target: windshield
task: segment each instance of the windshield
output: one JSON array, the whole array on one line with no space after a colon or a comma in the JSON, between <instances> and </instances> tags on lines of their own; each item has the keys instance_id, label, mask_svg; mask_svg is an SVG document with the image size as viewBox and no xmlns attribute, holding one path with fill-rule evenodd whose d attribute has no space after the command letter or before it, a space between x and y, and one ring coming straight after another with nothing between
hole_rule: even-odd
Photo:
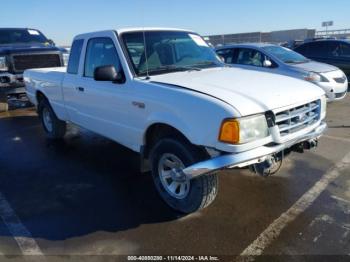
<instances>
[{"instance_id":1,"label":"windshield","mask_svg":"<svg viewBox=\"0 0 350 262\"><path fill-rule=\"evenodd\" d=\"M206 68L213 67L224 66L215 53L200 36L189 32L173 31L146 31L145 33L141 32L122 33L122 38L134 70L139 77L147 74L147 69L149 75L153 75L179 71L192 70L200 70ZM144 43L146 43L147 49L145 53ZM143 36L143 35L145 35L145 41Z\"/></svg>"},{"instance_id":2,"label":"windshield","mask_svg":"<svg viewBox=\"0 0 350 262\"><path fill-rule=\"evenodd\" d=\"M27 43L40 43L47 44L48 40L43 34L36 30L32 29L0 29L0 45L12 44Z\"/></svg>"},{"instance_id":3,"label":"windshield","mask_svg":"<svg viewBox=\"0 0 350 262\"><path fill-rule=\"evenodd\" d=\"M285 63L304 63L309 61L309 60L300 54L293 51L287 48L278 46L267 46L263 47L264 50L273 55Z\"/></svg>"}]
</instances>

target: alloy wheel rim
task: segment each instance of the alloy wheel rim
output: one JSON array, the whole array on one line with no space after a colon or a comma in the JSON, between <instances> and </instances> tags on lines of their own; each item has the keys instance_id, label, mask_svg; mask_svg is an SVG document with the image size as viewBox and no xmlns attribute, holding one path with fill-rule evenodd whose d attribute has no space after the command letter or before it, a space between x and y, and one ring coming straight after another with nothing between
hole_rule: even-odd
<instances>
[{"instance_id":1,"label":"alloy wheel rim","mask_svg":"<svg viewBox=\"0 0 350 262\"><path fill-rule=\"evenodd\" d=\"M162 155L159 161L158 168L159 177L164 189L166 190L168 194L177 199L181 199L185 198L188 194L190 189L190 181L181 171L186 167L183 163L178 157L170 153L166 153Z\"/></svg>"},{"instance_id":2,"label":"alloy wheel rim","mask_svg":"<svg viewBox=\"0 0 350 262\"><path fill-rule=\"evenodd\" d=\"M47 130L47 131L52 132L53 128L52 120L51 115L48 109L46 108L44 108L43 111L43 121L44 125Z\"/></svg>"}]
</instances>

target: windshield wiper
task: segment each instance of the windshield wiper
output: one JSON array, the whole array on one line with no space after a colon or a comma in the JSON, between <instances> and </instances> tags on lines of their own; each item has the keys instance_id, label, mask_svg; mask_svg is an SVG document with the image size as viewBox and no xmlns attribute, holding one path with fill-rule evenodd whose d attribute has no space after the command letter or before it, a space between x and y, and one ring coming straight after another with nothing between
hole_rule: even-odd
<instances>
[{"instance_id":1,"label":"windshield wiper","mask_svg":"<svg viewBox=\"0 0 350 262\"><path fill-rule=\"evenodd\" d=\"M170 65L166 66L163 66L148 70L149 73L162 72L168 72L185 71L201 71L201 69L196 67L188 66L183 66ZM144 71L143 73L145 73Z\"/></svg>"},{"instance_id":2,"label":"windshield wiper","mask_svg":"<svg viewBox=\"0 0 350 262\"><path fill-rule=\"evenodd\" d=\"M293 64L299 64L309 62L309 60L301 61L288 60L283 62L286 62L284 63Z\"/></svg>"},{"instance_id":3,"label":"windshield wiper","mask_svg":"<svg viewBox=\"0 0 350 262\"><path fill-rule=\"evenodd\" d=\"M202 61L198 63L194 64L197 65L217 65L219 64L213 61L207 60L209 61Z\"/></svg>"},{"instance_id":4,"label":"windshield wiper","mask_svg":"<svg viewBox=\"0 0 350 262\"><path fill-rule=\"evenodd\" d=\"M227 65L224 63L220 63L213 61L207 60L209 61L202 61L198 63L194 64L195 66L206 67L216 66L217 67L224 67Z\"/></svg>"}]
</instances>

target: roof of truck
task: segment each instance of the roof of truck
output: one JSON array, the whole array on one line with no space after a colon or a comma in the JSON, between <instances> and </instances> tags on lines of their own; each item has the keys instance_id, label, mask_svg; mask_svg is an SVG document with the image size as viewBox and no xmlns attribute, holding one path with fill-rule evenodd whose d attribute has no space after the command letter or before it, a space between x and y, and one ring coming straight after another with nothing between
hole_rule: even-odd
<instances>
[{"instance_id":1,"label":"roof of truck","mask_svg":"<svg viewBox=\"0 0 350 262\"><path fill-rule=\"evenodd\" d=\"M114 29L108 30L98 31L85 33L77 35L75 38L80 38L93 35L95 34L99 34L115 32L119 35L126 32L130 32L147 31L175 31L190 32L194 32L191 30L181 29L175 28L171 28L153 27L136 27L132 28L124 28L113 30Z\"/></svg>"},{"instance_id":2,"label":"roof of truck","mask_svg":"<svg viewBox=\"0 0 350 262\"><path fill-rule=\"evenodd\" d=\"M175 28L171 28L153 27L135 27L131 28L123 28L115 30L120 34L126 32L144 31L179 31L192 32L192 30L183 29Z\"/></svg>"}]
</instances>

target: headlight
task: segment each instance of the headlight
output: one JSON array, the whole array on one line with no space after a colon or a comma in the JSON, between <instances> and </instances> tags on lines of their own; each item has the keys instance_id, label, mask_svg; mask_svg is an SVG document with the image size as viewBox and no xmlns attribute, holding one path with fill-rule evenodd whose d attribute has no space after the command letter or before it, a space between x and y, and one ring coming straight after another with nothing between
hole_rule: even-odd
<instances>
[{"instance_id":1,"label":"headlight","mask_svg":"<svg viewBox=\"0 0 350 262\"><path fill-rule=\"evenodd\" d=\"M304 80L312 82L329 82L329 80L325 77L320 74L313 72L309 72L308 74L304 75Z\"/></svg>"},{"instance_id":2,"label":"headlight","mask_svg":"<svg viewBox=\"0 0 350 262\"><path fill-rule=\"evenodd\" d=\"M348 81L346 74L343 72L343 76L346 81Z\"/></svg>"},{"instance_id":3,"label":"headlight","mask_svg":"<svg viewBox=\"0 0 350 262\"><path fill-rule=\"evenodd\" d=\"M326 95L322 96L321 101L321 112L320 110L321 115L321 119L324 119L326 116L327 100L326 96L324 96Z\"/></svg>"},{"instance_id":4,"label":"headlight","mask_svg":"<svg viewBox=\"0 0 350 262\"><path fill-rule=\"evenodd\" d=\"M6 61L6 57L4 56L0 56L0 71L8 71L8 67Z\"/></svg>"},{"instance_id":5,"label":"headlight","mask_svg":"<svg viewBox=\"0 0 350 262\"><path fill-rule=\"evenodd\" d=\"M236 119L228 119L224 120L221 126L219 137L219 141L226 143L235 144L241 144L250 142L259 139L267 137L269 134L267 123L265 115L256 115L254 116L247 117Z\"/></svg>"},{"instance_id":6,"label":"headlight","mask_svg":"<svg viewBox=\"0 0 350 262\"><path fill-rule=\"evenodd\" d=\"M64 66L67 66L68 65L69 57L69 53L63 53L63 58Z\"/></svg>"}]
</instances>

